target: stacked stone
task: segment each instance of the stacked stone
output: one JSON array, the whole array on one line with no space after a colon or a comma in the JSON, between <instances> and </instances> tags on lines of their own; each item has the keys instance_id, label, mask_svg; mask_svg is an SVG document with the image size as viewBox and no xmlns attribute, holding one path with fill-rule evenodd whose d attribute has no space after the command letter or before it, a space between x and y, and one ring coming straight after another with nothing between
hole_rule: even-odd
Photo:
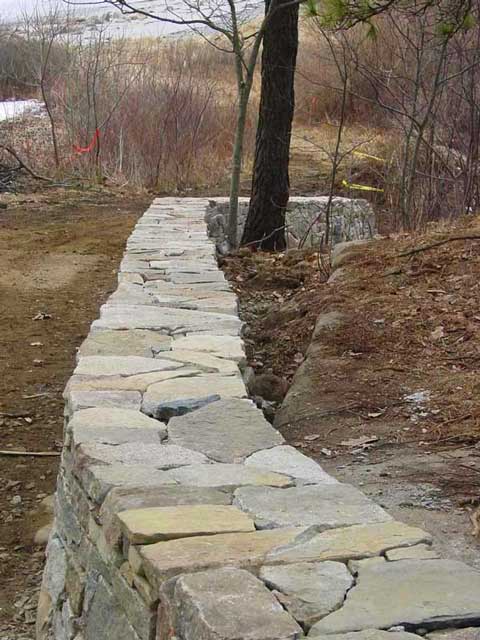
<instances>
[{"instance_id":1,"label":"stacked stone","mask_svg":"<svg viewBox=\"0 0 480 640\"><path fill-rule=\"evenodd\" d=\"M303 241L305 247L317 247L325 239L327 212L329 213L330 235L330 242L334 244L364 239L370 239L376 234L376 222L374 210L368 200L339 197L334 197L331 201L328 196L307 197L295 196L290 199L286 211L285 224L288 243L291 249L295 245L295 241ZM210 233L215 239L217 248L221 254L228 251L227 235L229 211L229 199L220 197L209 201L209 209L206 217ZM237 243L241 239L245 225L249 207L249 198L240 198L239 203L237 221Z\"/></svg>"},{"instance_id":2,"label":"stacked stone","mask_svg":"<svg viewBox=\"0 0 480 640\"><path fill-rule=\"evenodd\" d=\"M37 638L44 640L276 640L332 637L339 640L415 640L402 629L424 633L431 629L476 624L480 619L480 574L458 562L442 560L431 550L429 534L393 520L385 511L353 487L338 482L313 461L289 446L247 397L241 374L244 355L237 301L216 262L215 250L207 235L203 217L209 202L197 199L157 199L136 226L121 265L118 288L105 305L79 351L77 367L67 387L65 441L57 487L55 529L49 543L37 621ZM474 628L454 639L476 638ZM384 631L401 624L401 631Z\"/></svg>"}]
</instances>

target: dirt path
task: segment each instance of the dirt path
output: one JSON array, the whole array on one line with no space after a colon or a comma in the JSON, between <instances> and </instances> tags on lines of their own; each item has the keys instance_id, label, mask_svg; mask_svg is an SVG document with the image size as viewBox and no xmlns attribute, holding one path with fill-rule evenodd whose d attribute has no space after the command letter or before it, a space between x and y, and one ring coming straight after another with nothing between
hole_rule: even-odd
<instances>
[{"instance_id":1,"label":"dirt path","mask_svg":"<svg viewBox=\"0 0 480 640\"><path fill-rule=\"evenodd\" d=\"M0 213L0 449L58 452L61 444L63 421L63 388L73 369L75 352L98 313L99 306L114 287L118 265L125 242L137 218L145 208L145 198L99 193L88 195L63 191L46 195L20 196L15 199L15 204ZM54 491L58 459L54 457L41 458L0 456L0 625L1 640L32 639L35 610L35 588L39 584L44 549L33 546L33 534L49 519L43 506L46 497Z\"/></svg>"}]
</instances>

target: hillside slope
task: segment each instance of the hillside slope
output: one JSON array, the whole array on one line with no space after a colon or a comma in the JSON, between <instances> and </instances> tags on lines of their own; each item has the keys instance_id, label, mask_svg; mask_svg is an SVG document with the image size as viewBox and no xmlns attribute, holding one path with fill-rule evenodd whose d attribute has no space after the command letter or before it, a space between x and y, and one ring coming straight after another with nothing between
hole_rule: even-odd
<instances>
[{"instance_id":1,"label":"hillside slope","mask_svg":"<svg viewBox=\"0 0 480 640\"><path fill-rule=\"evenodd\" d=\"M422 235L384 238L365 245L342 263L328 285L326 268L319 268L316 255L294 251L279 257L258 254L227 260L226 268L241 297L244 318L249 322L249 359L259 379L276 379L279 387L290 388L274 422L286 438L342 478L382 500L397 517L423 526L435 534L446 552L478 563L478 539L472 536L475 506L480 498L480 283L480 219L474 217L451 224L437 225Z\"/></svg>"}]
</instances>

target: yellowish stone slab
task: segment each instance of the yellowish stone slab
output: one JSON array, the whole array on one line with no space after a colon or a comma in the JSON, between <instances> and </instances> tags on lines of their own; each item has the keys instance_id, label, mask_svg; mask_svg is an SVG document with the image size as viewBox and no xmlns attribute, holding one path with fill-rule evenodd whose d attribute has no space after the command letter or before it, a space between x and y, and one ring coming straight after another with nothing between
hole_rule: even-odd
<instances>
[{"instance_id":1,"label":"yellowish stone slab","mask_svg":"<svg viewBox=\"0 0 480 640\"><path fill-rule=\"evenodd\" d=\"M67 397L70 390L103 390L126 391L134 391L145 392L149 386L164 381L174 379L191 377L201 373L198 369L188 367L183 368L170 371L163 371L138 374L126 376L110 376L96 377L92 376L76 375L72 377L68 384L64 395Z\"/></svg>"},{"instance_id":2,"label":"yellowish stone slab","mask_svg":"<svg viewBox=\"0 0 480 640\"><path fill-rule=\"evenodd\" d=\"M142 569L145 573L149 582L157 587L167 579L181 573L189 573L212 568L218 568L224 566L234 566L242 568L259 566L263 564L268 553L274 549L291 543L306 529L298 528L288 528L253 532L249 533L234 533L186 538L168 541L140 547L139 551L142 559Z\"/></svg>"},{"instance_id":3,"label":"yellowish stone slab","mask_svg":"<svg viewBox=\"0 0 480 640\"><path fill-rule=\"evenodd\" d=\"M183 506L134 509L120 512L117 516L120 521L123 532L132 544L148 544L166 540L223 533L246 532L255 530L253 519L235 507L223 505L181 505Z\"/></svg>"},{"instance_id":4,"label":"yellowish stone slab","mask_svg":"<svg viewBox=\"0 0 480 640\"><path fill-rule=\"evenodd\" d=\"M401 547L408 547L423 543L430 544L432 539L431 535L418 528L395 521L364 525L357 525L324 531L317 534L314 527L310 528L305 535L298 538L295 543L282 549L274 549L267 557L268 563L275 564L331 560L345 561L354 559L369 558L383 554L390 549Z\"/></svg>"}]
</instances>

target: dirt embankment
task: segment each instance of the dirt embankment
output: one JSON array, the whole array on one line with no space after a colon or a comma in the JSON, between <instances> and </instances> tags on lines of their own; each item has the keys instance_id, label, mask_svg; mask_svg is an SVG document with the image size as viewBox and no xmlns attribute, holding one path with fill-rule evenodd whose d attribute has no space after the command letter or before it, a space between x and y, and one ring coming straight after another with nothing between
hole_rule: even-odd
<instances>
[{"instance_id":1,"label":"dirt embankment","mask_svg":"<svg viewBox=\"0 0 480 640\"><path fill-rule=\"evenodd\" d=\"M53 192L1 197L9 206L0 213L0 450L8 451L60 452L63 423L63 388L73 369L76 350L98 313L99 306L115 286L117 270L125 242L136 220L146 206L145 198L102 191L82 192L60 190ZM58 458L0 455L0 510L2 523L0 527L0 636L3 640L32 639L37 587L43 560L43 548L33 546L33 534L49 519L42 505L46 497L54 491Z\"/></svg>"},{"instance_id":2,"label":"dirt embankment","mask_svg":"<svg viewBox=\"0 0 480 640\"><path fill-rule=\"evenodd\" d=\"M458 235L480 236L480 220L472 217L453 226L437 227L418 237L403 236L375 241L345 267L345 275L326 285L327 269L315 254L294 252L285 255L245 254L226 259L225 268L240 297L243 318L249 323L247 346L250 363L258 374L279 379L278 387L290 388L281 410L277 412L275 423L288 441L318 460L330 472L342 480L358 485L399 519L423 526L432 532L445 553L480 566L479 540L471 535L473 510L480 500L480 239L458 240L424 249L427 244ZM318 332L311 342L318 315L337 311L341 320ZM422 247L421 251L400 255L414 247Z\"/></svg>"}]
</instances>

